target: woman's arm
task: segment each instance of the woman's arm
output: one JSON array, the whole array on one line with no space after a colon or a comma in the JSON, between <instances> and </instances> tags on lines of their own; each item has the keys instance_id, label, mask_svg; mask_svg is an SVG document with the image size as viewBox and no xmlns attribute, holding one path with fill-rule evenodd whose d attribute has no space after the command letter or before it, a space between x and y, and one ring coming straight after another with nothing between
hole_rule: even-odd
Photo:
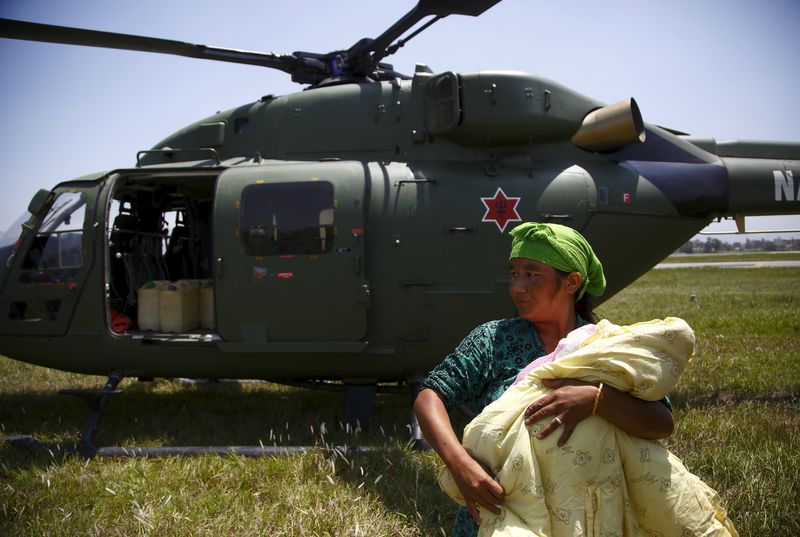
<instances>
[{"instance_id":1,"label":"woman's arm","mask_svg":"<svg viewBox=\"0 0 800 537\"><path fill-rule=\"evenodd\" d=\"M475 521L480 525L480 519L477 504L496 514L500 514L499 504L504 500L504 490L484 469L480 464L471 457L461 444L453 429L448 413L440 395L434 390L426 388L420 391L414 403L414 411L425 439L446 464L464 498L466 505Z\"/></svg>"},{"instance_id":2,"label":"woman's arm","mask_svg":"<svg viewBox=\"0 0 800 537\"><path fill-rule=\"evenodd\" d=\"M594 384L568 379L543 380L544 385L553 390L529 406L525 413L525 422L529 425L548 416L553 416L553 420L538 433L538 438L543 438L559 428L564 427L558 442L559 447L564 445L579 422L590 416L598 393L598 387ZM651 439L666 438L672 433L674 426L672 414L666 406L658 401L644 401L629 394L604 385L595 413L629 434L642 438Z\"/></svg>"}]
</instances>

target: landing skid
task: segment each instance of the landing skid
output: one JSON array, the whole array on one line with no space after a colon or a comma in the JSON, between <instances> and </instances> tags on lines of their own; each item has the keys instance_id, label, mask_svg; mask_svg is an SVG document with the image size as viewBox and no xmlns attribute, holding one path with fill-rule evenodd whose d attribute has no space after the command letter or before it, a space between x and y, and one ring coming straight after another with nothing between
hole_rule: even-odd
<instances>
[{"instance_id":1,"label":"landing skid","mask_svg":"<svg viewBox=\"0 0 800 537\"><path fill-rule=\"evenodd\" d=\"M120 381L126 376L120 372L116 371L110 374L106 383L102 390L93 390L71 389L61 390L57 393L78 397L88 404L90 410L90 414L85 425L76 449L79 454L87 458L95 457L99 449L94 442L94 438L112 396L124 393L116 388Z\"/></svg>"},{"instance_id":2,"label":"landing skid","mask_svg":"<svg viewBox=\"0 0 800 537\"><path fill-rule=\"evenodd\" d=\"M160 457L184 457L209 455L222 456L234 455L245 457L272 457L321 452L332 454L336 453L346 456L375 452L382 448L366 446L283 446L279 447L273 446L173 446L144 448L140 447L101 447L93 446L92 455L88 455L88 451L82 452L78 446L66 449L60 445L43 443L29 436L15 435L5 437L5 441L15 446L33 451L48 451L54 456L58 453L73 455L78 454L87 458L100 457L133 458Z\"/></svg>"},{"instance_id":3,"label":"landing skid","mask_svg":"<svg viewBox=\"0 0 800 537\"><path fill-rule=\"evenodd\" d=\"M51 452L63 452L69 454L76 453L86 458L93 458L100 449L94 442L94 438L112 396L124 393L115 388L126 376L119 371L115 371L110 374L106 383L101 390L79 389L71 389L59 390L59 394L75 396L86 402L90 409L90 414L82 432L78 444L70 448L64 448L59 445L53 445L40 442L29 436L9 436L4 439L11 444L31 450L47 450Z\"/></svg>"}]
</instances>

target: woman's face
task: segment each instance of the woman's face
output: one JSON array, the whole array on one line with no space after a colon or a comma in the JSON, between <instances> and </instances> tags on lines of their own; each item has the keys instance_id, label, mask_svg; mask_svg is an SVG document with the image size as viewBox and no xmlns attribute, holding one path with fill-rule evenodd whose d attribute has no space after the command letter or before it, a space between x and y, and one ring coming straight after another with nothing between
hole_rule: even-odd
<instances>
[{"instance_id":1,"label":"woman's face","mask_svg":"<svg viewBox=\"0 0 800 537\"><path fill-rule=\"evenodd\" d=\"M534 260L525 258L513 258L510 262L510 277L509 294L516 306L521 317L532 322L553 322L562 318L574 302L574 294L580 285L580 275L576 272L571 273L565 277L550 266Z\"/></svg>"}]
</instances>

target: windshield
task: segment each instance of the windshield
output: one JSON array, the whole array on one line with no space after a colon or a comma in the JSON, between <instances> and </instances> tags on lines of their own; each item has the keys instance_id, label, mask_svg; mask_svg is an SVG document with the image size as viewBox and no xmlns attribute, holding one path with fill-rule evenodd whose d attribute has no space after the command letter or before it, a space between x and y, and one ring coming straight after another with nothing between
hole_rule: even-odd
<instances>
[{"instance_id":1,"label":"windshield","mask_svg":"<svg viewBox=\"0 0 800 537\"><path fill-rule=\"evenodd\" d=\"M82 192L66 192L59 195L54 201L40 227L38 233L40 234L69 231L82 230L84 222L84 208L86 201L86 194Z\"/></svg>"},{"instance_id":2,"label":"windshield","mask_svg":"<svg viewBox=\"0 0 800 537\"><path fill-rule=\"evenodd\" d=\"M22 225L30 219L31 215L27 210L23 215L18 218L0 237L0 289L2 289L19 246L18 242L21 236L23 229Z\"/></svg>"}]
</instances>

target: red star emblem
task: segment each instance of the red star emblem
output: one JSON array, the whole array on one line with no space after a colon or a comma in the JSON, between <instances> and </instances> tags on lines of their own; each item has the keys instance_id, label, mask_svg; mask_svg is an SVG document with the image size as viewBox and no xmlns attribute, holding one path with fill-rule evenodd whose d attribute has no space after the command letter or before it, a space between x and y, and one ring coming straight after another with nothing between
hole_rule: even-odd
<instances>
[{"instance_id":1,"label":"red star emblem","mask_svg":"<svg viewBox=\"0 0 800 537\"><path fill-rule=\"evenodd\" d=\"M493 197L482 197L481 200L486 208L486 212L482 218L482 222L494 222L501 233L504 231L508 222L518 222L522 220L516 208L522 197L508 197L499 186Z\"/></svg>"}]
</instances>

